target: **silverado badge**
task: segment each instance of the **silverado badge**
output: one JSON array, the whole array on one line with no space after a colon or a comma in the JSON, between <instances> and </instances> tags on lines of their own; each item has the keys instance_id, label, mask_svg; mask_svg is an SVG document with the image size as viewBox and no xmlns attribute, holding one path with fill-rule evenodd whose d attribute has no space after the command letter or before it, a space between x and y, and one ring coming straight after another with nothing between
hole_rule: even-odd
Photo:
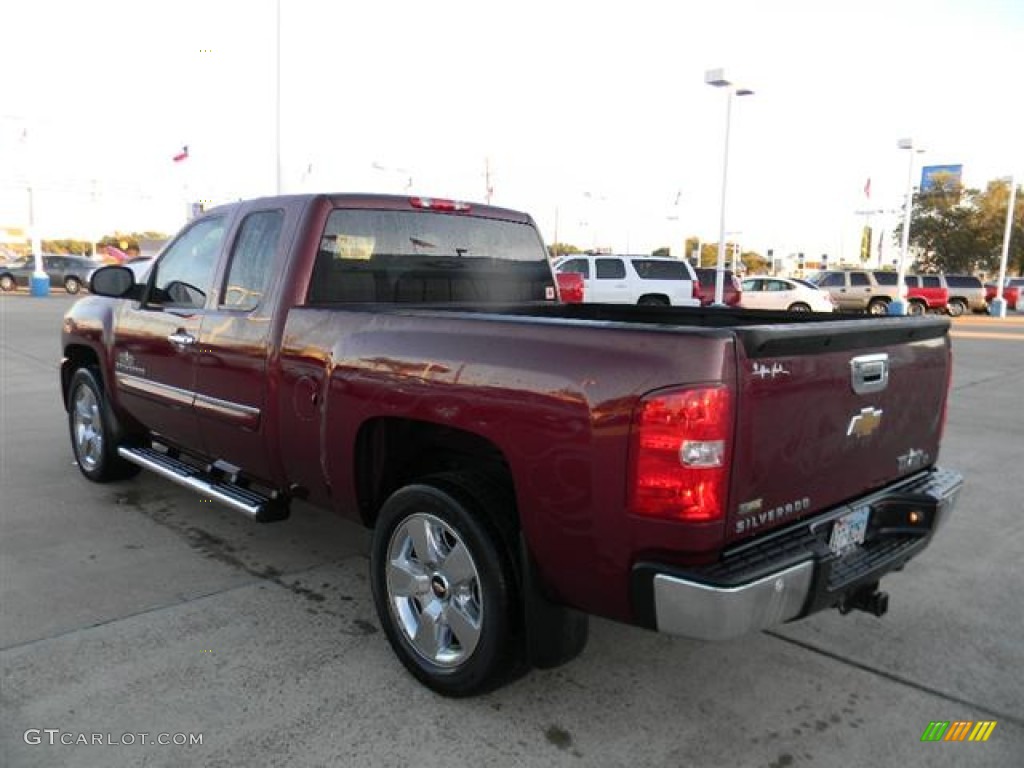
<instances>
[{"instance_id":1,"label":"silverado badge","mask_svg":"<svg viewBox=\"0 0 1024 768\"><path fill-rule=\"evenodd\" d=\"M859 413L853 416L850 420L847 431L847 437L855 436L859 438L869 436L877 429L881 422L883 411L872 407L868 407L862 409Z\"/></svg>"}]
</instances>

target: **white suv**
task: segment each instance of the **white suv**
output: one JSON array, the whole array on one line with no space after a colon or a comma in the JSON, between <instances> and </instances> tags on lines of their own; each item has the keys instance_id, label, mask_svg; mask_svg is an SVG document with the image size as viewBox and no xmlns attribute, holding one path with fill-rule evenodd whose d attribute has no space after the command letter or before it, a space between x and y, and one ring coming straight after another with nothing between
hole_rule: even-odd
<instances>
[{"instance_id":1,"label":"white suv","mask_svg":"<svg viewBox=\"0 0 1024 768\"><path fill-rule=\"evenodd\" d=\"M618 303L667 306L701 306L696 290L697 279L691 267L687 262L669 257L591 254L576 254L562 257L554 262L556 272L581 274L584 282L584 301L591 303Z\"/></svg>"}]
</instances>

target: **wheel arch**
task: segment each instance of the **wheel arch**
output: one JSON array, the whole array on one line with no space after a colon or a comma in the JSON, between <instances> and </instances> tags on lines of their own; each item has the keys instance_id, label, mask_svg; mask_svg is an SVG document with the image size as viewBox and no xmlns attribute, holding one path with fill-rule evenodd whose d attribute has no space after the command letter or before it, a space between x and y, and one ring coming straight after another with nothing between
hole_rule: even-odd
<instances>
[{"instance_id":1,"label":"wheel arch","mask_svg":"<svg viewBox=\"0 0 1024 768\"><path fill-rule=\"evenodd\" d=\"M655 293L647 293L643 294L638 297L637 304L662 304L668 306L672 305L671 299L667 294L654 292Z\"/></svg>"},{"instance_id":2,"label":"wheel arch","mask_svg":"<svg viewBox=\"0 0 1024 768\"><path fill-rule=\"evenodd\" d=\"M109 390L97 353L89 346L78 344L74 344L66 346L61 366L61 392L65 410L69 408L68 392L71 380L77 370L84 367L95 367L99 378L102 385Z\"/></svg>"},{"instance_id":3,"label":"wheel arch","mask_svg":"<svg viewBox=\"0 0 1024 768\"><path fill-rule=\"evenodd\" d=\"M355 493L361 520L369 527L373 527L382 505L395 490L418 479L446 472L470 472L491 478L493 482L506 485L515 501L514 479L507 458L494 442L476 433L431 422L399 417L375 417L362 424L356 436L354 458ZM513 510L518 524L518 514L513 503Z\"/></svg>"}]
</instances>

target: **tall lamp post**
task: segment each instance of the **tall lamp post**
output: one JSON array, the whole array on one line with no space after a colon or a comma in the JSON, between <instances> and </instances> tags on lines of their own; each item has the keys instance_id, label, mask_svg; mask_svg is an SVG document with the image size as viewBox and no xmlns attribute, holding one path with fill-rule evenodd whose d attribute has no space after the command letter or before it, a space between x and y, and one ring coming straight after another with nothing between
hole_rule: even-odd
<instances>
[{"instance_id":1,"label":"tall lamp post","mask_svg":"<svg viewBox=\"0 0 1024 768\"><path fill-rule=\"evenodd\" d=\"M1009 247L1012 231L1016 198L1016 186L1015 177L1011 175L1008 179L1009 192L1007 216L1001 252L1001 257L995 297L990 304L990 312L993 316L1006 317L1007 303L1003 294L1003 288L1005 281ZM1018 312L1021 308L1020 299L1018 299Z\"/></svg>"},{"instance_id":2,"label":"tall lamp post","mask_svg":"<svg viewBox=\"0 0 1024 768\"><path fill-rule=\"evenodd\" d=\"M906 138L898 140L898 147L909 151L908 173L906 187L906 200L905 204L900 253L897 271L897 284L898 298L890 302L888 310L889 315L905 315L907 310L905 277L906 273L912 210L913 204L913 185L914 155L923 152L923 149L915 148L912 138Z\"/></svg>"},{"instance_id":3,"label":"tall lamp post","mask_svg":"<svg viewBox=\"0 0 1024 768\"><path fill-rule=\"evenodd\" d=\"M736 86L725 77L723 68L705 71L705 83L714 87L727 89L727 96L722 177L719 234L716 270L714 306L724 306L725 237L727 188L730 130L731 124L731 109L733 95L740 96L752 95L754 91Z\"/></svg>"}]
</instances>

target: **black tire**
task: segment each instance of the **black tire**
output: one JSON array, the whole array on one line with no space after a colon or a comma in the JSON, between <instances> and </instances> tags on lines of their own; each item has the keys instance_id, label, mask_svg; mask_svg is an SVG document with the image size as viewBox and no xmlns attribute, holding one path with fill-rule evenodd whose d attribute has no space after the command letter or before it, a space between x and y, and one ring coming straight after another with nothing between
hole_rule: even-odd
<instances>
[{"instance_id":1,"label":"black tire","mask_svg":"<svg viewBox=\"0 0 1024 768\"><path fill-rule=\"evenodd\" d=\"M793 312L809 312L812 310L808 304L801 302L796 302L788 307L788 311Z\"/></svg>"},{"instance_id":2,"label":"black tire","mask_svg":"<svg viewBox=\"0 0 1024 768\"><path fill-rule=\"evenodd\" d=\"M910 301L907 305L907 314L913 316L921 316L927 314L927 306L923 303L919 301Z\"/></svg>"},{"instance_id":3,"label":"black tire","mask_svg":"<svg viewBox=\"0 0 1024 768\"><path fill-rule=\"evenodd\" d=\"M867 310L868 314L878 316L887 314L889 303L887 299L873 299L868 305Z\"/></svg>"},{"instance_id":4,"label":"black tire","mask_svg":"<svg viewBox=\"0 0 1024 768\"><path fill-rule=\"evenodd\" d=\"M64 280L64 287L67 293L73 295L79 293L82 287L82 283L80 279L74 276L67 276Z\"/></svg>"},{"instance_id":5,"label":"black tire","mask_svg":"<svg viewBox=\"0 0 1024 768\"><path fill-rule=\"evenodd\" d=\"M78 368L72 376L68 391L68 409L69 431L73 451L80 470L85 477L94 482L103 483L127 478L139 473L139 467L121 458L117 452L117 433L100 377L94 368Z\"/></svg>"},{"instance_id":6,"label":"black tire","mask_svg":"<svg viewBox=\"0 0 1024 768\"><path fill-rule=\"evenodd\" d=\"M4 292L10 292L16 289L17 285L14 277L8 274L0 275L0 289Z\"/></svg>"},{"instance_id":7,"label":"black tire","mask_svg":"<svg viewBox=\"0 0 1024 768\"><path fill-rule=\"evenodd\" d=\"M440 694L455 697L475 695L502 685L521 667L522 641L520 629L521 601L510 541L512 513L507 494L498 492L471 473L448 473L425 478L398 490L384 503L374 530L370 563L371 586L378 617L398 659L420 682Z\"/></svg>"},{"instance_id":8,"label":"black tire","mask_svg":"<svg viewBox=\"0 0 1024 768\"><path fill-rule=\"evenodd\" d=\"M952 317L959 317L965 314L967 310L967 303L962 299L956 298L949 301L947 307L948 314Z\"/></svg>"},{"instance_id":9,"label":"black tire","mask_svg":"<svg viewBox=\"0 0 1024 768\"><path fill-rule=\"evenodd\" d=\"M670 302L667 298L662 296L651 295L649 296L643 296L638 299L638 305L647 306L670 306Z\"/></svg>"}]
</instances>

